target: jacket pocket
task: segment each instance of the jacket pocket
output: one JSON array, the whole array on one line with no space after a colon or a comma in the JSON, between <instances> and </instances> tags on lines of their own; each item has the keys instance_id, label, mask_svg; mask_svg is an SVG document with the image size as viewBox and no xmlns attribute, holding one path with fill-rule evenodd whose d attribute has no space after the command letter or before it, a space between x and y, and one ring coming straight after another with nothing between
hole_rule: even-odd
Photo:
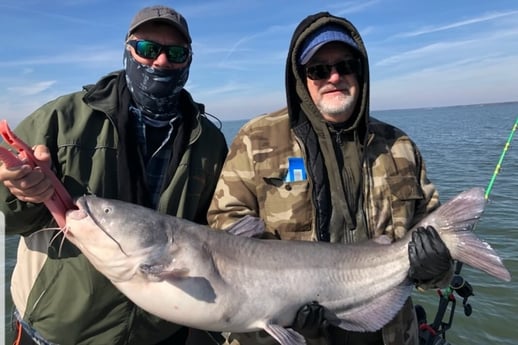
<instances>
[{"instance_id":1,"label":"jacket pocket","mask_svg":"<svg viewBox=\"0 0 518 345\"><path fill-rule=\"evenodd\" d=\"M394 176L392 177L387 177L387 182L389 186L391 194L391 211L395 238L401 238L410 228L413 222L415 212L416 202L424 197L416 176Z\"/></svg>"},{"instance_id":2,"label":"jacket pocket","mask_svg":"<svg viewBox=\"0 0 518 345\"><path fill-rule=\"evenodd\" d=\"M259 200L260 207L265 212L260 216L265 220L268 230L273 232L282 239L303 239L307 240L311 239L312 221L313 213L311 199L310 185L308 181L285 182L281 179L273 178L266 178L261 200Z\"/></svg>"}]
</instances>

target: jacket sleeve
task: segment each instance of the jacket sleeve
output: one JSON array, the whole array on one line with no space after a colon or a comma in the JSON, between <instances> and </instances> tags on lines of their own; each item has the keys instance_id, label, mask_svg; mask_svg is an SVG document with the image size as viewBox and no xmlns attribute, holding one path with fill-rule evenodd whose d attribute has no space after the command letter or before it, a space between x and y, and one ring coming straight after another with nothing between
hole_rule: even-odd
<instances>
[{"instance_id":1,"label":"jacket sleeve","mask_svg":"<svg viewBox=\"0 0 518 345\"><path fill-rule=\"evenodd\" d=\"M225 229L241 218L247 215L258 216L258 209L255 177L250 144L250 139L246 129L241 129L236 136L230 147L227 157L222 169L209 209L207 218L209 226L216 229Z\"/></svg>"}]
</instances>

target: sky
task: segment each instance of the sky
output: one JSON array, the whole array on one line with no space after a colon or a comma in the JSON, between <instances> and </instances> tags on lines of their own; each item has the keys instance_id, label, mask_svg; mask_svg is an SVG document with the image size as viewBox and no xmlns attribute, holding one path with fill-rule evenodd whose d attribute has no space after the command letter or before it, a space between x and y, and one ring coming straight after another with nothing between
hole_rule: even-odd
<instances>
[{"instance_id":1,"label":"sky","mask_svg":"<svg viewBox=\"0 0 518 345\"><path fill-rule=\"evenodd\" d=\"M121 68L125 34L132 18L141 7L157 4L172 6L186 17L193 40L193 61L186 87L197 101L205 104L207 111L224 121L248 119L283 107L285 103L284 71L287 51L292 33L299 22L308 15L323 11L347 18L358 28L367 48L370 64L372 110L432 107L456 105L518 101L518 0L485 1L455 0L416 1L412 0L354 0L350 1L296 0L180 0L176 1L118 0L2 0L0 4L0 29L2 33L0 55L0 119L7 119L11 127L43 104L61 95L80 90L83 85L94 83L105 74Z\"/></svg>"}]
</instances>

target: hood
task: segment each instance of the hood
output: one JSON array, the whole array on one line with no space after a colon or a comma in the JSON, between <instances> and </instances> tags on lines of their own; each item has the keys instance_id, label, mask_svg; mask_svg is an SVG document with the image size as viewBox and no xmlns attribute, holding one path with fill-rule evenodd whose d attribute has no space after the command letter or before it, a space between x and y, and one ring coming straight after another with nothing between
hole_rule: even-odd
<instances>
[{"instance_id":1,"label":"hood","mask_svg":"<svg viewBox=\"0 0 518 345\"><path fill-rule=\"evenodd\" d=\"M343 27L355 41L358 47L358 54L362 64L362 74L358 77L361 90L359 99L349 128L354 129L358 128L360 131L360 137L364 137L366 125L368 120L369 106L369 67L367 53L362 39L358 31L351 22L343 18L334 16L327 12L322 12L306 17L296 28L292 37L288 53L286 67L286 88L289 113L292 128L303 122L309 120L316 131L319 132L319 128L324 128L326 125L318 110L312 101L305 85L305 77L297 65L297 58L300 53L301 45L308 36L321 27L328 24L335 24Z\"/></svg>"},{"instance_id":2,"label":"hood","mask_svg":"<svg viewBox=\"0 0 518 345\"><path fill-rule=\"evenodd\" d=\"M327 12L321 12L305 18L296 28L291 41L286 66L286 88L290 122L291 127L304 144L311 176L315 184L315 195L319 195L319 218L317 222L319 230L328 232L330 241L349 243L360 241L368 235L362 204L363 197L362 186L363 175L362 164L365 152L364 148L368 138L367 132L369 117L369 67L367 53L362 39L357 29L346 19L334 16ZM299 67L297 63L303 44L307 37L323 26L330 24L344 28L356 45L356 53L361 62L362 70L358 76L360 94L351 118L345 124L331 124L326 122L313 102L307 89L305 73ZM320 186L316 181L317 176L323 176Z\"/></svg>"}]
</instances>

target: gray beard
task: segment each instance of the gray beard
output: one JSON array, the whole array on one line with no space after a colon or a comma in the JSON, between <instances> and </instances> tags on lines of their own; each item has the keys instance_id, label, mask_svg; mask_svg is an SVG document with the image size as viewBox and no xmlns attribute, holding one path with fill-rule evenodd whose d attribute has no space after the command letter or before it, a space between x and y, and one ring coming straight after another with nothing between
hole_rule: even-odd
<instances>
[{"instance_id":1,"label":"gray beard","mask_svg":"<svg viewBox=\"0 0 518 345\"><path fill-rule=\"evenodd\" d=\"M330 102L320 101L316 106L321 113L333 118L339 118L346 115L346 119L339 122L345 121L350 118L356 104L356 100L355 100L350 96L346 97L344 96L341 102Z\"/></svg>"}]
</instances>

